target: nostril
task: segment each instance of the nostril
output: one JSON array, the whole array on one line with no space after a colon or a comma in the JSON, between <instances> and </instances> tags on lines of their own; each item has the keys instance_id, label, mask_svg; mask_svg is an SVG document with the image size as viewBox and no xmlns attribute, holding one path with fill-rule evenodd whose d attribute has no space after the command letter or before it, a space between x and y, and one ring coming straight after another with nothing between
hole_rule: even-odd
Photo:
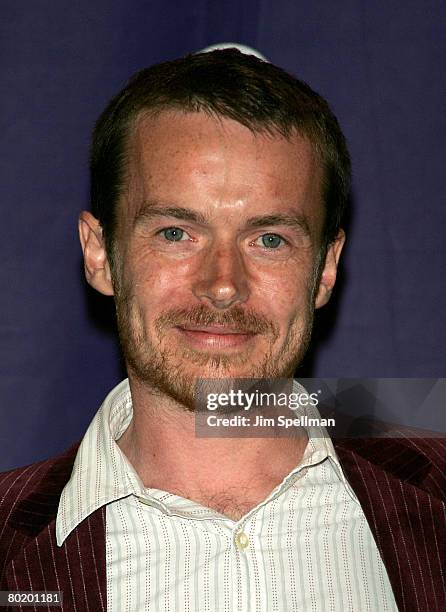
<instances>
[{"instance_id":1,"label":"nostril","mask_svg":"<svg viewBox=\"0 0 446 612\"><path fill-rule=\"evenodd\" d=\"M246 301L249 293L247 287L247 283L245 279L231 280L220 278L212 280L204 280L196 284L193 290L195 297L201 300L207 300L218 309L227 308L238 302L242 303Z\"/></svg>"}]
</instances>

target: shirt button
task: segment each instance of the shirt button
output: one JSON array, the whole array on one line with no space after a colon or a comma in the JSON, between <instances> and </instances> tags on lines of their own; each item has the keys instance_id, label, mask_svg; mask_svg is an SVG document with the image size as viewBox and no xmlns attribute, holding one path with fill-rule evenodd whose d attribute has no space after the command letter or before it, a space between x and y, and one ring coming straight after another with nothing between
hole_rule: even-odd
<instances>
[{"instance_id":1,"label":"shirt button","mask_svg":"<svg viewBox=\"0 0 446 612\"><path fill-rule=\"evenodd\" d=\"M235 540L235 542L237 547L242 550L248 547L249 543L249 539L246 533L242 532L240 532L236 535Z\"/></svg>"}]
</instances>

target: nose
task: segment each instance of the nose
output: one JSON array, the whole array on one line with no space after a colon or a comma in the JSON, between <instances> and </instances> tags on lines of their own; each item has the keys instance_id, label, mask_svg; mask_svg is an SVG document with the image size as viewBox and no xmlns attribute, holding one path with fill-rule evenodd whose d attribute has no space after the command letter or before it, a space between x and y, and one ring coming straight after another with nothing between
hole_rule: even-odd
<instances>
[{"instance_id":1,"label":"nose","mask_svg":"<svg viewBox=\"0 0 446 612\"><path fill-rule=\"evenodd\" d=\"M216 245L203 256L200 269L193 287L193 294L201 301L210 302L215 308L226 309L236 303L243 303L249 298L248 277L242 255L236 245L232 244Z\"/></svg>"}]
</instances>

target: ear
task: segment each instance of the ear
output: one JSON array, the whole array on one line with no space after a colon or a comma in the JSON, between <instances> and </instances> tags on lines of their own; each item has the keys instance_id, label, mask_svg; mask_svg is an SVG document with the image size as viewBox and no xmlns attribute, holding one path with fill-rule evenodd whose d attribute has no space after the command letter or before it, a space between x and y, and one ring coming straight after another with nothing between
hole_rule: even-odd
<instances>
[{"instance_id":1,"label":"ear","mask_svg":"<svg viewBox=\"0 0 446 612\"><path fill-rule=\"evenodd\" d=\"M86 278L89 284L98 291L105 295L114 295L110 267L106 252L102 229L99 221L89 211L84 211L80 214L79 221L79 235L84 258L84 266Z\"/></svg>"},{"instance_id":2,"label":"ear","mask_svg":"<svg viewBox=\"0 0 446 612\"><path fill-rule=\"evenodd\" d=\"M337 269L340 256L345 240L345 232L341 229L333 242L328 247L325 259L324 267L321 276L315 302L315 308L319 308L326 304L329 300L336 280Z\"/></svg>"}]
</instances>

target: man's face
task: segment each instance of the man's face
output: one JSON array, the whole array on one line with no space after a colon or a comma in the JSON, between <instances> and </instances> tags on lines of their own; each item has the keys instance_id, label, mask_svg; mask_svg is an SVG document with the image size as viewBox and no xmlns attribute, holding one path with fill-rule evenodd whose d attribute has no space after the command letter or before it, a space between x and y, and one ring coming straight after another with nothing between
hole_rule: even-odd
<instances>
[{"instance_id":1,"label":"man's face","mask_svg":"<svg viewBox=\"0 0 446 612\"><path fill-rule=\"evenodd\" d=\"M117 261L114 272L114 288L121 341L130 376L192 407L194 384L197 378L290 377L304 354L310 337L314 309L329 299L317 273L320 257L324 212L322 200L322 169L311 144L296 133L288 140L279 135L255 134L233 120L212 118L206 114L165 111L139 120L131 140L127 187L119 205L116 239ZM339 257L330 247L327 259ZM331 282L330 269L322 278Z\"/></svg>"}]
</instances>

